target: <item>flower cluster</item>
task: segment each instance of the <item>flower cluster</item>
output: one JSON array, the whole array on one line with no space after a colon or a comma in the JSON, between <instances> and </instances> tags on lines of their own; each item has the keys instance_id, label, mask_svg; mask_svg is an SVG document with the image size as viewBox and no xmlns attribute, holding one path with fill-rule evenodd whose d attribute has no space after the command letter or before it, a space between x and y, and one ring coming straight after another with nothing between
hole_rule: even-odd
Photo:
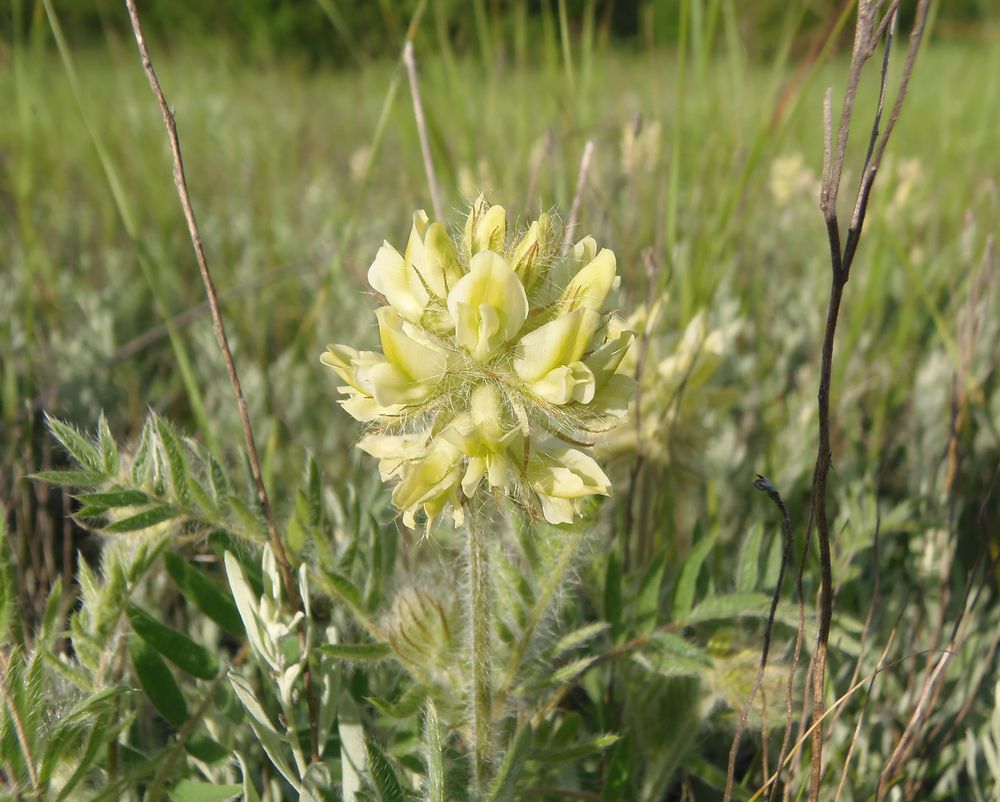
<instances>
[{"instance_id":1,"label":"flower cluster","mask_svg":"<svg viewBox=\"0 0 1000 802\"><path fill-rule=\"evenodd\" d=\"M344 409L371 427L358 446L377 459L383 480L397 480L392 499L408 526L414 527L416 513L422 510L428 523L451 504L456 525L462 523L464 503L482 487L507 495L533 514L539 511L550 524L571 523L587 496L610 494L610 480L585 449L626 414L635 381L617 371L634 338L604 309L617 281L615 255L587 236L565 258L558 256L559 240L551 217L543 214L519 237L508 239L505 209L479 198L472 207L459 244L453 243L441 222L430 223L424 211L415 212L410 236L403 255L385 242L367 273L370 285L389 303L376 311L382 352L360 351L345 345L330 345L321 360L341 377Z\"/></svg>"},{"instance_id":2,"label":"flower cluster","mask_svg":"<svg viewBox=\"0 0 1000 802\"><path fill-rule=\"evenodd\" d=\"M738 333L740 325L731 309L724 309L721 316L730 322L710 327L708 311L702 309L690 320L682 334L676 332L662 333L661 318L667 298L662 296L649 307L639 306L626 322L628 327L644 332L644 368L641 372L641 419L634 425L620 428L600 444L599 453L604 460L630 465L640 452L647 464L663 468L670 466L694 470L700 456L704 454L709 433L705 424L711 414L726 410L735 398L735 390L720 385L719 374L732 342ZM640 348L635 348L623 361L621 369L634 375L637 371Z\"/></svg>"}]
</instances>

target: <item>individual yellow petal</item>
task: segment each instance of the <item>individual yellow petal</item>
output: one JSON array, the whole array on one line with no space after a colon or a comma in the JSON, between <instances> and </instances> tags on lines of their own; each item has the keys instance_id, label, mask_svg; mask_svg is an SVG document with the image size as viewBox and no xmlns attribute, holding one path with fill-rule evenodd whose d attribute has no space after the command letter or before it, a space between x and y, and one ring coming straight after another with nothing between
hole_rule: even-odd
<instances>
[{"instance_id":1,"label":"individual yellow petal","mask_svg":"<svg viewBox=\"0 0 1000 802\"><path fill-rule=\"evenodd\" d=\"M487 458L488 468L488 477L490 486L494 488L504 488L508 487L511 474L508 460L505 454L502 453L498 454L494 454Z\"/></svg>"},{"instance_id":2,"label":"individual yellow petal","mask_svg":"<svg viewBox=\"0 0 1000 802\"><path fill-rule=\"evenodd\" d=\"M470 257L482 251L490 250L498 252L503 250L506 237L506 216L505 209L501 206L489 204L481 194L473 205L467 220L464 233L463 242L465 248Z\"/></svg>"},{"instance_id":3,"label":"individual yellow petal","mask_svg":"<svg viewBox=\"0 0 1000 802\"><path fill-rule=\"evenodd\" d=\"M484 383L475 388L471 396L470 403L470 410L474 424L481 429L485 427L489 429L496 427L498 432L501 411L499 391L492 384Z\"/></svg>"},{"instance_id":4,"label":"individual yellow petal","mask_svg":"<svg viewBox=\"0 0 1000 802\"><path fill-rule=\"evenodd\" d=\"M512 264L526 290L530 291L544 272L545 263L548 258L552 242L552 228L550 216L543 213L537 221L533 221L528 231L515 247L512 254Z\"/></svg>"},{"instance_id":5,"label":"individual yellow petal","mask_svg":"<svg viewBox=\"0 0 1000 802\"><path fill-rule=\"evenodd\" d=\"M463 274L459 265L455 248L442 224L436 222L428 228L424 239L423 262L420 272L431 291L440 298L447 298L450 288L456 284Z\"/></svg>"},{"instance_id":6,"label":"individual yellow petal","mask_svg":"<svg viewBox=\"0 0 1000 802\"><path fill-rule=\"evenodd\" d=\"M382 480L387 480L397 473L405 463L420 458L426 454L428 437L426 431L417 433L397 435L379 434L368 434L357 443L359 449L379 459L379 469Z\"/></svg>"},{"instance_id":7,"label":"individual yellow petal","mask_svg":"<svg viewBox=\"0 0 1000 802\"><path fill-rule=\"evenodd\" d=\"M550 444L535 451L528 464L527 481L539 496L566 499L576 499L591 495L609 495L611 487L609 479L593 458L579 450L559 445Z\"/></svg>"},{"instance_id":8,"label":"individual yellow petal","mask_svg":"<svg viewBox=\"0 0 1000 802\"><path fill-rule=\"evenodd\" d=\"M635 397L638 384L632 377L622 374L612 374L598 389L590 404L591 409L595 415L611 417L624 418L628 413L629 404Z\"/></svg>"},{"instance_id":9,"label":"individual yellow petal","mask_svg":"<svg viewBox=\"0 0 1000 802\"><path fill-rule=\"evenodd\" d=\"M487 461L485 457L471 457L468 461L468 466L465 474L462 480L462 490L466 497L472 497L487 469Z\"/></svg>"},{"instance_id":10,"label":"individual yellow petal","mask_svg":"<svg viewBox=\"0 0 1000 802\"><path fill-rule=\"evenodd\" d=\"M371 388L374 399L380 406L401 405L405 406L418 404L426 399L433 390L433 385L417 382L410 376L393 364L386 362L372 367L365 372L365 379Z\"/></svg>"},{"instance_id":11,"label":"individual yellow petal","mask_svg":"<svg viewBox=\"0 0 1000 802\"><path fill-rule=\"evenodd\" d=\"M411 513L422 505L431 517L441 510L446 504L457 500L457 489L460 478L460 451L443 438L437 438L430 446L425 456L419 459L406 463L402 471L402 479L394 490L392 497L393 504L402 511Z\"/></svg>"},{"instance_id":12,"label":"individual yellow petal","mask_svg":"<svg viewBox=\"0 0 1000 802\"><path fill-rule=\"evenodd\" d=\"M498 346L514 337L520 329L527 315L528 303L524 289L516 275L503 257L491 251L482 251L472 258L469 273L462 277L451 290L448 297L448 309L455 327L456 341L478 361L486 361Z\"/></svg>"},{"instance_id":13,"label":"individual yellow petal","mask_svg":"<svg viewBox=\"0 0 1000 802\"><path fill-rule=\"evenodd\" d=\"M579 500L590 495L608 495L610 491L610 481L594 460L579 450L559 445L548 444L534 452L528 464L527 481L538 497L546 521L554 524L571 523L580 508Z\"/></svg>"},{"instance_id":14,"label":"individual yellow petal","mask_svg":"<svg viewBox=\"0 0 1000 802\"><path fill-rule=\"evenodd\" d=\"M596 389L595 376L588 366L579 360L568 365L560 365L538 380L528 383L528 389L541 399L556 405L562 405L572 402L587 404L593 399Z\"/></svg>"},{"instance_id":15,"label":"individual yellow petal","mask_svg":"<svg viewBox=\"0 0 1000 802\"><path fill-rule=\"evenodd\" d=\"M344 409L356 419L363 422L371 421L382 415L395 415L403 408L394 402L387 402L384 398L381 404L375 399L370 376L371 370L377 366L387 364L383 354L369 351L358 351L348 346L340 345L331 345L321 357L321 361L333 369L347 384L338 388L340 392L346 394L348 398L340 402Z\"/></svg>"},{"instance_id":16,"label":"individual yellow petal","mask_svg":"<svg viewBox=\"0 0 1000 802\"><path fill-rule=\"evenodd\" d=\"M580 266L586 265L594 259L597 253L597 244L595 239L591 236L587 236L574 245L572 251L573 260Z\"/></svg>"},{"instance_id":17,"label":"individual yellow petal","mask_svg":"<svg viewBox=\"0 0 1000 802\"><path fill-rule=\"evenodd\" d=\"M634 334L630 331L620 331L616 339L610 339L593 352L585 361L593 372L599 386L606 382L616 371L630 348L634 340Z\"/></svg>"},{"instance_id":18,"label":"individual yellow petal","mask_svg":"<svg viewBox=\"0 0 1000 802\"><path fill-rule=\"evenodd\" d=\"M359 351L349 346L337 344L328 345L326 351L321 356L321 362L334 370L342 380L355 389L359 389L357 382L354 360L358 357Z\"/></svg>"},{"instance_id":19,"label":"individual yellow petal","mask_svg":"<svg viewBox=\"0 0 1000 802\"><path fill-rule=\"evenodd\" d=\"M561 303L564 309L571 310L583 305L596 312L600 312L616 280L616 261L614 253L608 249L603 249L576 274L566 287L561 299Z\"/></svg>"},{"instance_id":20,"label":"individual yellow petal","mask_svg":"<svg viewBox=\"0 0 1000 802\"><path fill-rule=\"evenodd\" d=\"M428 227L429 219L424 210L419 210L413 213L411 230L404 253L404 261L411 266L422 267L424 263L424 237Z\"/></svg>"},{"instance_id":21,"label":"individual yellow petal","mask_svg":"<svg viewBox=\"0 0 1000 802\"><path fill-rule=\"evenodd\" d=\"M542 506L543 517L548 523L556 525L561 524L571 524L573 521L578 511L578 504L572 500L539 494L538 498Z\"/></svg>"},{"instance_id":22,"label":"individual yellow petal","mask_svg":"<svg viewBox=\"0 0 1000 802\"><path fill-rule=\"evenodd\" d=\"M382 307L376 311L382 345L386 360L415 382L423 384L436 384L443 376L447 366L447 356L443 352L410 337L405 331L403 321L393 307Z\"/></svg>"},{"instance_id":23,"label":"individual yellow petal","mask_svg":"<svg viewBox=\"0 0 1000 802\"><path fill-rule=\"evenodd\" d=\"M368 280L370 285L387 299L390 305L408 320L415 322L419 321L428 303L430 296L416 270L387 241L378 252L375 259L368 272Z\"/></svg>"},{"instance_id":24,"label":"individual yellow petal","mask_svg":"<svg viewBox=\"0 0 1000 802\"><path fill-rule=\"evenodd\" d=\"M585 306L581 306L547 323L522 337L515 349L514 368L520 378L528 382L538 381L557 367L578 361L584 354L600 323L600 315Z\"/></svg>"},{"instance_id":25,"label":"individual yellow petal","mask_svg":"<svg viewBox=\"0 0 1000 802\"><path fill-rule=\"evenodd\" d=\"M384 415L395 415L402 410L402 406L398 405L381 406L373 397L362 393L350 392L348 398L339 402L345 411L360 422L370 422Z\"/></svg>"}]
</instances>

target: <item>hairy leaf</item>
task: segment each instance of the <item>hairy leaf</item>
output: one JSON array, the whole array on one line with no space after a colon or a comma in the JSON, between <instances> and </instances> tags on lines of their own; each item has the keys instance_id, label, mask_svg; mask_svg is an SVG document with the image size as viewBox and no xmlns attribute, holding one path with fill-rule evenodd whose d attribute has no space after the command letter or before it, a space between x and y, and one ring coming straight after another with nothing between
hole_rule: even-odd
<instances>
[{"instance_id":1,"label":"hairy leaf","mask_svg":"<svg viewBox=\"0 0 1000 802\"><path fill-rule=\"evenodd\" d=\"M137 635L178 667L196 677L203 679L212 679L219 673L219 663L214 654L185 635L161 623L136 605L129 604L126 611L130 624Z\"/></svg>"},{"instance_id":2,"label":"hairy leaf","mask_svg":"<svg viewBox=\"0 0 1000 802\"><path fill-rule=\"evenodd\" d=\"M333 657L356 662L367 662L379 660L391 654L391 649L386 643L361 643L359 644L324 644L317 647L322 653Z\"/></svg>"},{"instance_id":3,"label":"hairy leaf","mask_svg":"<svg viewBox=\"0 0 1000 802\"><path fill-rule=\"evenodd\" d=\"M109 524L102 530L108 533L120 534L144 530L173 519L178 515L177 511L172 507L164 505L152 508Z\"/></svg>"},{"instance_id":4,"label":"hairy leaf","mask_svg":"<svg viewBox=\"0 0 1000 802\"><path fill-rule=\"evenodd\" d=\"M179 782L170 792L170 797L173 802L223 802L232 799L243 791L243 786L239 784L231 784L219 785L185 779Z\"/></svg>"},{"instance_id":5,"label":"hairy leaf","mask_svg":"<svg viewBox=\"0 0 1000 802\"><path fill-rule=\"evenodd\" d=\"M710 536L699 541L691 551L683 565L675 593L673 607L673 618L677 621L683 621L691 610L694 604L697 583L704 561L714 546L716 540Z\"/></svg>"},{"instance_id":6,"label":"hairy leaf","mask_svg":"<svg viewBox=\"0 0 1000 802\"><path fill-rule=\"evenodd\" d=\"M235 637L242 638L245 633L240 615L233 598L228 594L214 581L174 552L167 552L163 557L168 572L185 596L189 600L202 612L222 629Z\"/></svg>"},{"instance_id":7,"label":"hairy leaf","mask_svg":"<svg viewBox=\"0 0 1000 802\"><path fill-rule=\"evenodd\" d=\"M170 669L156 651L141 638L131 637L128 643L129 652L137 678L150 701L163 718L176 727L181 727L187 719L188 711L185 699Z\"/></svg>"},{"instance_id":8,"label":"hairy leaf","mask_svg":"<svg viewBox=\"0 0 1000 802\"><path fill-rule=\"evenodd\" d=\"M401 783L390 761L373 741L367 740L366 744L371 776L380 802L406 802L406 797Z\"/></svg>"},{"instance_id":9,"label":"hairy leaf","mask_svg":"<svg viewBox=\"0 0 1000 802\"><path fill-rule=\"evenodd\" d=\"M107 475L100 453L88 439L71 426L50 416L46 415L47 424L52 434L79 465L95 473Z\"/></svg>"}]
</instances>

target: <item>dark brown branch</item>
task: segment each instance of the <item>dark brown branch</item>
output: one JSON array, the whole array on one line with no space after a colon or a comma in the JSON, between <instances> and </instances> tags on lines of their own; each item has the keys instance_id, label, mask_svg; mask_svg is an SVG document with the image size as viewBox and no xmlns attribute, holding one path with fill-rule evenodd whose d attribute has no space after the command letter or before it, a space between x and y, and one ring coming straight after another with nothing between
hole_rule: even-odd
<instances>
[{"instance_id":1,"label":"dark brown branch","mask_svg":"<svg viewBox=\"0 0 1000 802\"><path fill-rule=\"evenodd\" d=\"M832 457L830 401L834 344L843 294L860 239L871 190L887 144L899 115L922 38L930 0L919 0L914 27L899 89L884 132L879 133L885 100L892 35L899 3L895 0L880 20L881 0L860 3L849 77L839 122L836 152L833 148L831 94L828 90L824 103L824 162L820 204L827 228L831 262L831 288L823 339L818 393L819 439L811 493L810 526L815 522L820 553L821 573L818 632L812 681L813 721L809 801L818 801L822 772L824 694L827 648L833 609L833 584L827 499L827 486ZM879 37L885 31L886 50L882 68L879 98L852 218L843 245L837 215L837 200L857 93L864 67L875 50Z\"/></svg>"},{"instance_id":2,"label":"dark brown branch","mask_svg":"<svg viewBox=\"0 0 1000 802\"><path fill-rule=\"evenodd\" d=\"M182 154L174 116L167 102L154 69L145 42L134 0L125 0L143 67L160 109L167 134L173 163L173 176L209 304L216 338L224 360L241 421L246 448L260 508L265 518L271 545L280 568L288 597L294 611L300 611L302 603L289 561L279 533L263 478L248 409L226 334L217 291L210 271L187 187ZM314 762L319 760L317 707L308 658L306 654L303 678L308 700L311 738L311 757ZM305 646L305 634L300 629L300 640Z\"/></svg>"},{"instance_id":3,"label":"dark brown branch","mask_svg":"<svg viewBox=\"0 0 1000 802\"><path fill-rule=\"evenodd\" d=\"M754 684L742 710L733 739L729 755L724 802L731 800L735 779L735 767L737 752L742 735L747 725L749 714L754 700L760 689L766 669L775 617L780 600L785 574L791 557L792 547L792 534L790 517L786 507L778 491L765 476L758 474L753 484L755 488L765 493L777 507L782 517L782 556L778 575L773 593L768 617L764 632L762 650L757 674ZM767 775L766 765L763 774Z\"/></svg>"}]
</instances>

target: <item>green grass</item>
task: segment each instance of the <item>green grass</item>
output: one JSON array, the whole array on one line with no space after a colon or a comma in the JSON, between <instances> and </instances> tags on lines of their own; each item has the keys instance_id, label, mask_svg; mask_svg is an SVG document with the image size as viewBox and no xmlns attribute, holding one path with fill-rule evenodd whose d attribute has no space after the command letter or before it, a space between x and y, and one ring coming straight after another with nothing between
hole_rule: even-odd
<instances>
[{"instance_id":1,"label":"green grass","mask_svg":"<svg viewBox=\"0 0 1000 802\"><path fill-rule=\"evenodd\" d=\"M484 57L416 53L435 163L451 225L459 225L474 191L483 190L519 221L554 207L567 214L585 141L596 142L595 159L580 212L581 228L617 252L625 311L648 297L642 252L652 247L666 299L657 330L665 355L692 316L706 308L713 326L733 325L727 351L704 404L687 408L669 465L649 469L640 489L641 557L667 564L658 606L671 609L691 547L711 535L717 546L685 580L698 600L750 588L769 594L778 519L751 489L754 473L769 475L789 505L796 534L804 532L815 447L817 366L829 271L824 227L813 187L822 166L821 100L827 85L842 93L847 64L837 56L788 89L796 64L746 64L734 22L721 13L714 56L697 37L679 52L618 52L577 37L554 14L537 65L493 51L487 17L482 16ZM1000 290L988 245L1000 232L997 185L1000 175L1000 47L988 40L934 41L921 53L907 102L878 180L841 320L834 377L834 569L839 588L830 671L837 694L846 691L856 660L870 673L899 615L911 635L897 642L889 659L906 659L879 681L854 767L867 794L913 701L928 660L906 656L938 648L959 613L967 573L980 569L987 537L998 529L996 467L1000 459L1000 396L997 349ZM239 428L174 190L160 118L129 39L111 39L101 50L71 49L78 89L41 32L0 61L0 201L2 438L0 480L29 630L42 617L46 587L61 571L62 501L22 478L37 469L65 467L43 430L41 410L89 429L102 409L120 441L135 437L150 407L231 462L241 453ZM292 511L301 466L310 453L337 492L375 469L351 450L359 428L335 403L334 382L318 361L327 342L374 343L366 270L383 238L402 246L413 209L431 207L406 82L388 59L345 73L287 63L247 64L233 46L204 50L152 42L154 62L177 118L191 192L254 422L268 484L284 519ZM609 760L694 761L677 777L705 795L723 773L737 700L721 667L698 714L683 705L684 688L626 687L621 702L638 723ZM970 632L964 632L936 721L950 722L968 694L973 708L941 750L919 750L913 764L941 795L1000 786L972 744L986 742L991 712L995 571L989 571ZM608 553L617 554L626 482L621 478L592 543L594 561L578 569L585 590L560 602L576 625L608 614ZM759 647L759 628L732 611L721 624L687 623L686 609L668 624L730 660ZM877 88L869 79L862 89L842 214L847 215ZM625 130L661 126L645 163L629 174L622 161ZM700 729L696 743L656 742L657 710ZM968 400L956 439L960 459L947 487L953 380ZM831 761L843 760L862 699L831 730ZM800 154L803 162L785 198L772 189L775 162ZM765 532L760 577L738 555L761 525ZM880 571L882 590L864 658L857 647ZM622 587L630 600L648 565L627 565ZM595 732L624 726L599 714L582 716ZM880 562L875 563L876 497L880 511ZM806 572L807 604L816 583L812 564ZM159 330L166 317L178 316L173 333ZM950 768L969 759L979 772ZM793 638L784 630L780 663Z\"/></svg>"}]
</instances>

